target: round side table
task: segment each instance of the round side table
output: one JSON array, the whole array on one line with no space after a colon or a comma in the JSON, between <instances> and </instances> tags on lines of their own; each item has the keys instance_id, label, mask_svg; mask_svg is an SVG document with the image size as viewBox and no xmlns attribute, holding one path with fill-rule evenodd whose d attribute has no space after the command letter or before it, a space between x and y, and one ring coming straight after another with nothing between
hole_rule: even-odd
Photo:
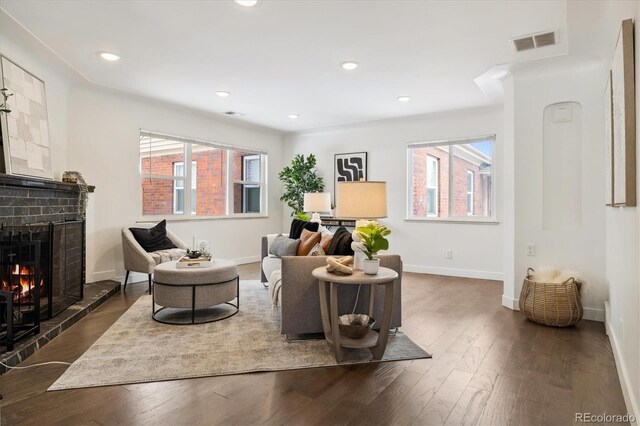
<instances>
[{"instance_id":1,"label":"round side table","mask_svg":"<svg viewBox=\"0 0 640 426\"><path fill-rule=\"evenodd\" d=\"M343 348L366 348L370 350L374 359L381 359L386 348L391 325L393 304L397 292L398 280L398 273L392 269L380 267L377 275L368 275L360 270L354 270L353 275L343 275L327 272L324 266L313 270L312 275L319 281L320 305L324 334L328 344L334 348L336 360L341 363L343 356ZM369 293L369 304L368 315L373 315L375 292L373 286L382 284L385 288L385 294L383 314L379 333L370 329L363 339L354 339L343 336L339 333L338 294L338 286L343 285L361 285L359 284L372 286Z\"/></svg>"}]
</instances>

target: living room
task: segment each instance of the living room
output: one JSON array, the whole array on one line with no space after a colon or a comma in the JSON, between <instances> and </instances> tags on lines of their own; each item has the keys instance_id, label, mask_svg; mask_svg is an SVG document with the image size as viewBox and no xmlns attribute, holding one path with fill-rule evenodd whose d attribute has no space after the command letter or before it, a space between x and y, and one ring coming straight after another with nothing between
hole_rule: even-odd
<instances>
[{"instance_id":1,"label":"living room","mask_svg":"<svg viewBox=\"0 0 640 426\"><path fill-rule=\"evenodd\" d=\"M600 423L636 423L640 410L640 215L635 204L639 97L634 84L639 74L638 1L240 1L1 1L0 6L0 52L3 62L3 155L0 159L0 225L9 226L82 218L84 294L62 313L43 319L38 332L15 342L15 350L0 354L3 423L195 424L372 424L563 424L586 421L589 413ZM333 300L319 296L317 268L325 269L328 258L281 255L274 270L264 270L263 259L275 258L273 240L291 245L293 214L321 212L323 227L308 226L321 247L322 232L359 240L356 219L377 219L388 231L388 249L379 251L380 269L397 275L395 304L387 316L383 281L376 292L373 327L383 354L342 350L323 322ZM178 283L176 269L138 267L125 230L156 225L164 219L173 246L211 253L210 264L236 299L219 321L177 326L157 321L155 302L178 300L170 285L191 285L186 304L197 323L195 278ZM27 163L43 173L21 171L20 155L9 120L27 94L7 83L10 67L39 82L45 97L46 156L28 151ZM553 267L572 273L573 309L568 328L537 324L559 314L559 309L534 321L522 307L531 269L542 272ZM323 187L296 193L326 192L324 209L291 208L281 197L288 191L281 174L299 155L316 160L310 168ZM336 280L364 277L353 290L356 305L366 311L367 277L361 273L364 255L347 243L343 250L322 250L347 263L332 266L349 272ZM363 196L368 212L344 215L350 202L337 188L384 181L384 214L371 214L376 196ZM56 201L79 209L55 209L56 204L19 204L23 188L36 192L40 181L51 194L74 192ZM624 114L616 114L614 76L619 49L624 79ZM341 180L337 162L355 160L364 182ZM283 331L314 323L314 340ZM619 116L627 143L615 149ZM276 331L267 339L257 313ZM456 161L476 162L456 175ZM160 166L158 152L177 157Z\"/></svg>"}]
</instances>

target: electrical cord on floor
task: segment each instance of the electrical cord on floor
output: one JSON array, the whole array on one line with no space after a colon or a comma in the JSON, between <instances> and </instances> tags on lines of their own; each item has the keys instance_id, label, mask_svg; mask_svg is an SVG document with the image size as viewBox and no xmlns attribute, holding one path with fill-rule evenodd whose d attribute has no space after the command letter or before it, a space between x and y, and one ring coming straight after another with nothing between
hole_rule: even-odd
<instances>
[{"instance_id":1,"label":"electrical cord on floor","mask_svg":"<svg viewBox=\"0 0 640 426\"><path fill-rule=\"evenodd\" d=\"M360 291L362 284L359 284L357 293L354 305L352 312L352 314L354 314L356 309L359 298ZM371 289L370 290L371 292Z\"/></svg>"},{"instance_id":2,"label":"electrical cord on floor","mask_svg":"<svg viewBox=\"0 0 640 426\"><path fill-rule=\"evenodd\" d=\"M0 361L0 365L1 365L8 369L26 369L39 366L54 364L67 365L71 365L71 363L58 361L54 361L41 363L34 364L26 366L10 366Z\"/></svg>"}]
</instances>

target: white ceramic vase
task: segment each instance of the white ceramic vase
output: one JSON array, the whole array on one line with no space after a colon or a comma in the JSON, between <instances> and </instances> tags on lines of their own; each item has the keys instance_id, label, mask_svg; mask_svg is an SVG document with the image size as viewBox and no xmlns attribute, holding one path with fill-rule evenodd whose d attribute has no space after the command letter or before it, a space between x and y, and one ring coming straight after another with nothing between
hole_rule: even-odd
<instances>
[{"instance_id":1,"label":"white ceramic vase","mask_svg":"<svg viewBox=\"0 0 640 426\"><path fill-rule=\"evenodd\" d=\"M376 258L372 259L373 260L365 259L363 260L363 264L362 269L365 274L371 275L375 275L378 273L380 265L380 259Z\"/></svg>"}]
</instances>

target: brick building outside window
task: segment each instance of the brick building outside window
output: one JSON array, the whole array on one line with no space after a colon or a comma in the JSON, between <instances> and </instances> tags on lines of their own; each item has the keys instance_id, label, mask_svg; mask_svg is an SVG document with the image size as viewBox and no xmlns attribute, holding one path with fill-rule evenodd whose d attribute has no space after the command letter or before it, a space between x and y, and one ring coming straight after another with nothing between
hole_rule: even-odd
<instances>
[{"instance_id":1,"label":"brick building outside window","mask_svg":"<svg viewBox=\"0 0 640 426\"><path fill-rule=\"evenodd\" d=\"M441 218L455 218L472 217L480 220L493 218L493 164L494 136L468 140L412 144L408 146L409 192L408 217L416 219Z\"/></svg>"}]
</instances>

